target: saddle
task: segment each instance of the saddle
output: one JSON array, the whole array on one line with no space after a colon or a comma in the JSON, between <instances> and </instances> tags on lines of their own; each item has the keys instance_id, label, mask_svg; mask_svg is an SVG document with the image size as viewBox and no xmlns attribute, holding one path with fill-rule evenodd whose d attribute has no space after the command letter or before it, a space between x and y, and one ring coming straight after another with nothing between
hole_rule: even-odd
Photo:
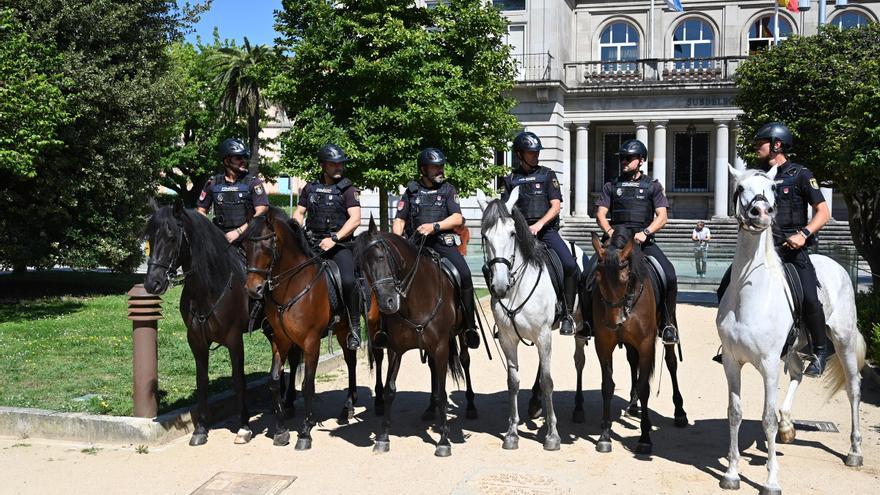
<instances>
[{"instance_id":1,"label":"saddle","mask_svg":"<svg viewBox=\"0 0 880 495\"><path fill-rule=\"evenodd\" d=\"M781 357L786 355L791 347L797 342L799 335L801 324L801 318L804 295L803 286L798 273L794 265L790 263L783 263L783 270L786 282L792 295L792 313L793 323L785 343L782 350Z\"/></svg>"},{"instance_id":2,"label":"saddle","mask_svg":"<svg viewBox=\"0 0 880 495\"><path fill-rule=\"evenodd\" d=\"M556 304L555 311L554 326L560 322L565 313L565 305L564 272L561 261L557 253L553 249L547 248L549 273L556 296ZM569 248L572 256L576 256L575 245L573 242L568 242ZM581 274L576 272L575 279L580 280Z\"/></svg>"},{"instance_id":3,"label":"saddle","mask_svg":"<svg viewBox=\"0 0 880 495\"><path fill-rule=\"evenodd\" d=\"M650 276L652 284L655 289L655 297L658 311L665 311L665 306L666 292L668 283L666 277L666 275L659 262L656 258L650 255L646 255L645 258L650 268Z\"/></svg>"},{"instance_id":4,"label":"saddle","mask_svg":"<svg viewBox=\"0 0 880 495\"><path fill-rule=\"evenodd\" d=\"M424 247L424 255L428 256L432 261L440 266L441 270L444 274L453 284L455 294L461 308L463 309L461 302L461 276L460 274L452 262L445 258L441 257L439 253L429 247Z\"/></svg>"},{"instance_id":5,"label":"saddle","mask_svg":"<svg viewBox=\"0 0 880 495\"><path fill-rule=\"evenodd\" d=\"M341 316L344 315L346 310L342 290L342 283L341 274L338 266L333 260L324 260L321 267L328 285L329 300L332 312L334 316L327 330L329 333L341 319Z\"/></svg>"}]
</instances>

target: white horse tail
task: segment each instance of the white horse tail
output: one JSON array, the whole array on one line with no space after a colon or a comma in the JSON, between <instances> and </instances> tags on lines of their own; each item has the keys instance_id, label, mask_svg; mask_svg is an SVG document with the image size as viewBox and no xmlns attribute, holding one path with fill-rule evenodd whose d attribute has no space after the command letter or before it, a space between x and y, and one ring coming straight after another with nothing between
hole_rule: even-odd
<instances>
[{"instance_id":1,"label":"white horse tail","mask_svg":"<svg viewBox=\"0 0 880 495\"><path fill-rule=\"evenodd\" d=\"M824 399L826 402L846 385L847 379L847 374L841 359L842 352L837 352L830 360L823 376L822 385L825 391L825 395ZM855 336L855 355L857 362L857 366L856 373L859 373L865 365L866 349L866 343L860 331L856 331Z\"/></svg>"}]
</instances>

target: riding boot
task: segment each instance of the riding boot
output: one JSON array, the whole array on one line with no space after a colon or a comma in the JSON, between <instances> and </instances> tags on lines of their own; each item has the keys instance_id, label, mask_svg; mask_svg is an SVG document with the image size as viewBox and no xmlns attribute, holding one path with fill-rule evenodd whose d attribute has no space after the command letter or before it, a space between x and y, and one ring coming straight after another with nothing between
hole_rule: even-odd
<instances>
[{"instance_id":1,"label":"riding boot","mask_svg":"<svg viewBox=\"0 0 880 495\"><path fill-rule=\"evenodd\" d=\"M675 315L675 308L676 302L671 290L666 295L665 305L662 317L660 336L664 344L677 344L679 341L678 331L675 325L676 320Z\"/></svg>"},{"instance_id":2,"label":"riding boot","mask_svg":"<svg viewBox=\"0 0 880 495\"><path fill-rule=\"evenodd\" d=\"M468 348L475 349L479 347L480 341L479 335L476 328L475 319L474 291L472 287L467 289L461 289L461 295L464 312L465 341Z\"/></svg>"},{"instance_id":3,"label":"riding boot","mask_svg":"<svg viewBox=\"0 0 880 495\"><path fill-rule=\"evenodd\" d=\"M813 346L813 352L814 356L811 363L804 372L805 375L811 377L820 377L824 372L829 354L825 325L824 313L820 310L812 313L803 315L803 321L810 334Z\"/></svg>"},{"instance_id":4,"label":"riding boot","mask_svg":"<svg viewBox=\"0 0 880 495\"><path fill-rule=\"evenodd\" d=\"M360 323L360 294L355 286L346 297L346 303L349 320L349 326L350 332L347 338L347 346L349 350L358 350L361 345L361 341L360 336L361 332Z\"/></svg>"},{"instance_id":5,"label":"riding boot","mask_svg":"<svg viewBox=\"0 0 880 495\"><path fill-rule=\"evenodd\" d=\"M578 335L588 339L594 336L593 331L592 290L585 290L582 294L583 296L579 302L581 312L583 320L583 324L582 327L578 333Z\"/></svg>"},{"instance_id":6,"label":"riding boot","mask_svg":"<svg viewBox=\"0 0 880 495\"><path fill-rule=\"evenodd\" d=\"M574 273L564 278L563 286L564 284L565 311L566 312L561 323L560 330L561 335L574 335L574 321L572 315L577 292L577 278Z\"/></svg>"}]
</instances>

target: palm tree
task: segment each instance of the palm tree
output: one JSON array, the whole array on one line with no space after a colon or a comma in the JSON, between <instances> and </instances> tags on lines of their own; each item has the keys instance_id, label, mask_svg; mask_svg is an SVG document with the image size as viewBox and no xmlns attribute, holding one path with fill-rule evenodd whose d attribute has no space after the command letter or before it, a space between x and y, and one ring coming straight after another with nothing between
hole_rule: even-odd
<instances>
[{"instance_id":1,"label":"palm tree","mask_svg":"<svg viewBox=\"0 0 880 495\"><path fill-rule=\"evenodd\" d=\"M261 89L268 83L268 68L275 57L273 50L266 45L252 46L246 36L243 47L222 47L217 49L211 57L212 65L216 74L215 81L221 90L220 106L222 110L235 116L246 118L251 159L250 168L253 173L259 165L259 147L260 118L264 109L268 108L269 102L261 93Z\"/></svg>"}]
</instances>

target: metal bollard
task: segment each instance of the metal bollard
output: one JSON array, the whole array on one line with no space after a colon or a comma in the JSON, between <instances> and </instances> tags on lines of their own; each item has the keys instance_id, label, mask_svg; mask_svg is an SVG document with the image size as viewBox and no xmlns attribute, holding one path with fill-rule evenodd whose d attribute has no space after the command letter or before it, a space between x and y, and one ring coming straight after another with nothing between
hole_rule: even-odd
<instances>
[{"instance_id":1,"label":"metal bollard","mask_svg":"<svg viewBox=\"0 0 880 495\"><path fill-rule=\"evenodd\" d=\"M152 418L157 416L158 406L158 373L157 328L158 320L162 319L161 308L161 298L147 292L142 284L135 284L127 294L129 296L128 319L132 320L133 330L133 416Z\"/></svg>"}]
</instances>

